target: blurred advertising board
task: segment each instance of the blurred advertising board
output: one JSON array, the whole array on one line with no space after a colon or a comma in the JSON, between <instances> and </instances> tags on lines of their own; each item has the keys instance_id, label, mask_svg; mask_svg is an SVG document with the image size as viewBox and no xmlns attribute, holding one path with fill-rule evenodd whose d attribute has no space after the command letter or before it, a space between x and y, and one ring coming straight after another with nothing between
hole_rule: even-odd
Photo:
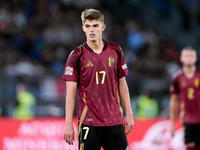
<instances>
[{"instance_id":1,"label":"blurred advertising board","mask_svg":"<svg viewBox=\"0 0 200 150\"><path fill-rule=\"evenodd\" d=\"M74 118L75 136L75 140L73 145L69 146L63 139L64 118L35 118L31 120L23 121L13 119L9 118L0 118L0 150L78 150L77 146L78 142L77 140L78 128L78 122L77 118ZM135 125L133 131L127 135L128 140L129 144L129 150L185 150L184 142L183 137L183 131L179 122L177 122L177 130L175 136L172 138L169 131L169 120L161 119L142 119L144 120L135 119Z\"/></svg>"}]
</instances>

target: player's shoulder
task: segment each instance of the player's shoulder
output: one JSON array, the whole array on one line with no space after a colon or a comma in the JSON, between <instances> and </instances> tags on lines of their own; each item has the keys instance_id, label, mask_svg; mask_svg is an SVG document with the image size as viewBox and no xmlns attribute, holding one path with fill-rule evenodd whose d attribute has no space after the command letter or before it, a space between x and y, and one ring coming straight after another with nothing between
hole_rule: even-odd
<instances>
[{"instance_id":1,"label":"player's shoulder","mask_svg":"<svg viewBox=\"0 0 200 150\"><path fill-rule=\"evenodd\" d=\"M107 42L107 46L112 49L119 51L123 51L121 49L121 46L114 42L109 41L105 41Z\"/></svg>"},{"instance_id":2,"label":"player's shoulder","mask_svg":"<svg viewBox=\"0 0 200 150\"><path fill-rule=\"evenodd\" d=\"M197 68L196 73L199 74L200 74L200 68Z\"/></svg>"},{"instance_id":3,"label":"player's shoulder","mask_svg":"<svg viewBox=\"0 0 200 150\"><path fill-rule=\"evenodd\" d=\"M76 55L82 52L83 52L83 51L85 47L85 43L82 44L78 46L73 50L72 49L71 55Z\"/></svg>"},{"instance_id":4,"label":"player's shoulder","mask_svg":"<svg viewBox=\"0 0 200 150\"><path fill-rule=\"evenodd\" d=\"M108 45L108 46L113 47L120 47L117 43L110 41L106 41Z\"/></svg>"},{"instance_id":5,"label":"player's shoulder","mask_svg":"<svg viewBox=\"0 0 200 150\"><path fill-rule=\"evenodd\" d=\"M85 43L82 44L78 46L73 50L71 52L69 55L68 59L68 63L76 62L80 57L82 55L85 48Z\"/></svg>"},{"instance_id":6,"label":"player's shoulder","mask_svg":"<svg viewBox=\"0 0 200 150\"><path fill-rule=\"evenodd\" d=\"M183 76L183 71L184 70L180 69L179 70L172 74L172 79L175 79L181 76L182 74Z\"/></svg>"},{"instance_id":7,"label":"player's shoulder","mask_svg":"<svg viewBox=\"0 0 200 150\"><path fill-rule=\"evenodd\" d=\"M85 43L82 44L78 46L73 50L71 52L69 56L72 60L73 59L80 57L79 56L84 53L85 45Z\"/></svg>"}]
</instances>

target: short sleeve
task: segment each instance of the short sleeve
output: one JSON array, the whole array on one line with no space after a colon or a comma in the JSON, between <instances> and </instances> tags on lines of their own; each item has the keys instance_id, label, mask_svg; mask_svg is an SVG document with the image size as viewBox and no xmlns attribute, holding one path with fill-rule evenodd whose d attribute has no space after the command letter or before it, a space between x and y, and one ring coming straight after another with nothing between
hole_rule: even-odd
<instances>
[{"instance_id":1,"label":"short sleeve","mask_svg":"<svg viewBox=\"0 0 200 150\"><path fill-rule=\"evenodd\" d=\"M76 62L76 54L75 56L74 51L72 51L69 56L65 66L62 78L63 80L70 81L78 82L78 68Z\"/></svg>"},{"instance_id":2,"label":"short sleeve","mask_svg":"<svg viewBox=\"0 0 200 150\"><path fill-rule=\"evenodd\" d=\"M120 47L119 56L119 60L117 72L118 78L119 79L127 75L128 75L128 70L127 65L125 61L124 55L122 50L120 46L119 49Z\"/></svg>"},{"instance_id":3,"label":"short sleeve","mask_svg":"<svg viewBox=\"0 0 200 150\"><path fill-rule=\"evenodd\" d=\"M170 88L170 94L179 94L179 92L178 79L176 78L172 78L172 80Z\"/></svg>"}]
</instances>

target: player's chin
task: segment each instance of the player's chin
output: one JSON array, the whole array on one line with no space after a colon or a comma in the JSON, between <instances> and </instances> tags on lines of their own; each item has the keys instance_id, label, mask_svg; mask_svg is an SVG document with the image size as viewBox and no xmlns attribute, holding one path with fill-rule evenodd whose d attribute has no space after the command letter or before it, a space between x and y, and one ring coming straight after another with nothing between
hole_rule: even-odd
<instances>
[{"instance_id":1,"label":"player's chin","mask_svg":"<svg viewBox=\"0 0 200 150\"><path fill-rule=\"evenodd\" d=\"M97 40L93 38L89 40L92 42L96 42Z\"/></svg>"},{"instance_id":2,"label":"player's chin","mask_svg":"<svg viewBox=\"0 0 200 150\"><path fill-rule=\"evenodd\" d=\"M195 64L193 63L187 63L186 65L187 67L191 67Z\"/></svg>"}]
</instances>

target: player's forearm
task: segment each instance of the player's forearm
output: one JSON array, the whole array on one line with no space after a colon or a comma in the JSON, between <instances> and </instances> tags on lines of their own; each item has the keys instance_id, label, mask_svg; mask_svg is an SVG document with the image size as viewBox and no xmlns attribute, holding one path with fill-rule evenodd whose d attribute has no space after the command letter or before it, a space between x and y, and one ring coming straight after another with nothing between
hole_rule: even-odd
<instances>
[{"instance_id":1,"label":"player's forearm","mask_svg":"<svg viewBox=\"0 0 200 150\"><path fill-rule=\"evenodd\" d=\"M66 98L66 104L65 108L66 114L66 124L72 124L73 122L73 115L75 104L75 96L71 96L67 95Z\"/></svg>"},{"instance_id":2,"label":"player's forearm","mask_svg":"<svg viewBox=\"0 0 200 150\"><path fill-rule=\"evenodd\" d=\"M119 82L119 91L122 102L126 110L126 114L129 115L133 116L131 115L133 115L130 102L130 97L127 84L125 78L124 79L120 79Z\"/></svg>"},{"instance_id":3,"label":"player's forearm","mask_svg":"<svg viewBox=\"0 0 200 150\"><path fill-rule=\"evenodd\" d=\"M172 97L171 96L170 105L170 119L171 123L173 123L174 125L175 122L178 110L178 100L176 98Z\"/></svg>"},{"instance_id":4,"label":"player's forearm","mask_svg":"<svg viewBox=\"0 0 200 150\"><path fill-rule=\"evenodd\" d=\"M66 115L66 124L72 124L73 122L73 114L75 106L75 99L76 95L77 83L69 81L67 81L66 84L67 93L66 98L66 103L65 107Z\"/></svg>"}]
</instances>

